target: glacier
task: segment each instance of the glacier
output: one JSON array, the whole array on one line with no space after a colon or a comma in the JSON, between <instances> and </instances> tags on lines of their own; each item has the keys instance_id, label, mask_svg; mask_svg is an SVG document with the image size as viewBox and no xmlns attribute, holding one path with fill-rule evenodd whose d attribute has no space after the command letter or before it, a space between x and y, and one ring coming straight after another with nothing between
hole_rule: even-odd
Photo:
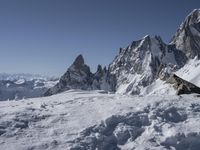
<instances>
[{"instance_id":1,"label":"glacier","mask_svg":"<svg viewBox=\"0 0 200 150\"><path fill-rule=\"evenodd\" d=\"M148 149L164 150L165 149L179 149L184 150L188 149L195 150L200 148L200 140L199 136L200 128L200 105L199 96L194 94L178 96L174 95L168 96L137 96L114 94L106 94L101 91L92 91L70 90L59 94L47 97L16 101L4 101L0 102L0 141L1 149L12 150L17 150L56 149L60 150L64 149L75 150L92 150L97 149L101 150L120 149L124 150L131 149L141 150Z\"/></svg>"}]
</instances>

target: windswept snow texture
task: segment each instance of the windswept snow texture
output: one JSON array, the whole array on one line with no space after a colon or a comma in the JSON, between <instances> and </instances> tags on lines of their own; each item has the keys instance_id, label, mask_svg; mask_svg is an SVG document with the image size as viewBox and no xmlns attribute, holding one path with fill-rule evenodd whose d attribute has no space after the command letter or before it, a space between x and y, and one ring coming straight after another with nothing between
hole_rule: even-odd
<instances>
[{"instance_id":1,"label":"windswept snow texture","mask_svg":"<svg viewBox=\"0 0 200 150\"><path fill-rule=\"evenodd\" d=\"M48 97L16 101L4 101L0 102L0 148L4 150L42 150L47 149L70 150L115 150L119 149L126 150L134 149L139 150L151 149L158 150L172 149L187 150L195 150L200 149L200 98L196 95L170 96L145 96L147 97L110 94L106 94L101 91L75 91L71 90L66 92Z\"/></svg>"}]
</instances>

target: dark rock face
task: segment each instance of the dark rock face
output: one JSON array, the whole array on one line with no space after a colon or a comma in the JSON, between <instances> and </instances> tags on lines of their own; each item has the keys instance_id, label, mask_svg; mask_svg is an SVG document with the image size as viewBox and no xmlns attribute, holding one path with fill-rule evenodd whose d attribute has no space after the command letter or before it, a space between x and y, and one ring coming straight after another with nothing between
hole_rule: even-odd
<instances>
[{"instance_id":1,"label":"dark rock face","mask_svg":"<svg viewBox=\"0 0 200 150\"><path fill-rule=\"evenodd\" d=\"M79 55L75 60L73 64L71 65L67 71L60 79L58 84L57 84L53 87L49 89L45 92L44 96L47 96L59 93L66 90L73 89L92 90L97 90L114 91L115 89L115 76L111 75L105 67L104 71L100 65L99 65L96 73L95 74L91 73L89 66L88 66L84 63L84 59L82 55Z\"/></svg>"},{"instance_id":2,"label":"dark rock face","mask_svg":"<svg viewBox=\"0 0 200 150\"><path fill-rule=\"evenodd\" d=\"M197 57L200 58L200 9L196 9L190 13L186 18L185 20L181 25L172 39L171 44L173 44L177 47L176 48L182 51L186 54L188 58L194 58L195 56L199 56Z\"/></svg>"},{"instance_id":3,"label":"dark rock face","mask_svg":"<svg viewBox=\"0 0 200 150\"><path fill-rule=\"evenodd\" d=\"M97 70L97 72L95 73L93 78L92 89L98 89L106 91L114 92L115 90L116 82L115 75L110 74L109 70L107 70L106 66L103 70L101 66L102 65L98 65Z\"/></svg>"},{"instance_id":4,"label":"dark rock face","mask_svg":"<svg viewBox=\"0 0 200 150\"><path fill-rule=\"evenodd\" d=\"M80 70L84 65L84 59L82 55L79 55L75 60L73 64L75 68L75 69Z\"/></svg>"},{"instance_id":5,"label":"dark rock face","mask_svg":"<svg viewBox=\"0 0 200 150\"><path fill-rule=\"evenodd\" d=\"M186 81L183 79L174 74L168 79L168 81L167 82L174 85L174 87L177 91L177 95L186 94L196 93L200 94L200 88L193 84L187 81Z\"/></svg>"}]
</instances>

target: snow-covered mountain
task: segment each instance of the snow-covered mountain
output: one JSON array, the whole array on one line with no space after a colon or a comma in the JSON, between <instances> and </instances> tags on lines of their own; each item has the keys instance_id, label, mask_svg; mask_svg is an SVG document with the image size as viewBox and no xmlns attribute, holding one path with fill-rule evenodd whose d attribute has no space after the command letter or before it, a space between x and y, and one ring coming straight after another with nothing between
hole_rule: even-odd
<instances>
[{"instance_id":1,"label":"snow-covered mountain","mask_svg":"<svg viewBox=\"0 0 200 150\"><path fill-rule=\"evenodd\" d=\"M185 20L181 25L172 39L172 40L170 44L175 44L177 49L182 50L189 58L193 58L197 56L200 58L200 9L195 9L187 16Z\"/></svg>"},{"instance_id":2,"label":"snow-covered mountain","mask_svg":"<svg viewBox=\"0 0 200 150\"><path fill-rule=\"evenodd\" d=\"M115 80L114 76L110 74L106 68L102 69L103 68L99 65L95 74L91 73L90 68L89 66L85 64L84 59L82 55L79 55L72 64L67 71L60 79L58 84L48 90L44 95L47 96L62 92L66 90L73 89L92 90L97 90L114 91L115 85Z\"/></svg>"},{"instance_id":3,"label":"snow-covered mountain","mask_svg":"<svg viewBox=\"0 0 200 150\"><path fill-rule=\"evenodd\" d=\"M157 89L161 89L155 86L167 87L165 85L161 86L160 83L163 81L155 81L159 79L166 81L171 75L175 73L192 59L196 56L199 58L200 50L200 9L196 9L189 14L181 25L177 32L173 37L171 42L167 44L162 41L161 37L157 36L146 36L140 40L134 41L129 45L125 48L121 48L119 53L109 65L108 70L98 66L97 72L93 74L90 71L89 66L85 65L82 55L78 56L73 64L69 68L66 73L62 76L59 83L54 87L48 90L44 95L50 95L58 93L67 90L71 89L98 90L110 91L118 93L127 94L143 94L148 93L149 89L153 87ZM156 93L152 89L150 93ZM185 75L180 75L183 77Z\"/></svg>"},{"instance_id":4,"label":"snow-covered mountain","mask_svg":"<svg viewBox=\"0 0 200 150\"><path fill-rule=\"evenodd\" d=\"M74 62L69 68L65 74L61 77L58 84L48 90L44 95L47 96L55 94L62 92L66 90L74 89L91 90L101 90L126 94L140 94L143 89L148 86L156 80L159 76L169 74L173 71L175 71L180 68L186 63L187 59L186 55L181 51L176 49L175 46L165 44L159 36L152 37L150 36L145 36L144 38L138 41L134 41L127 47L123 49L120 49L120 52L115 58L109 66L108 69L104 68L103 70L100 64L97 68L97 72L93 74L90 70L89 66L85 64L83 56L79 55Z\"/></svg>"},{"instance_id":5,"label":"snow-covered mountain","mask_svg":"<svg viewBox=\"0 0 200 150\"><path fill-rule=\"evenodd\" d=\"M121 93L140 94L142 89L147 86L151 84L157 77L159 72L161 71L160 68L161 65L166 64L166 68L167 66L174 70L180 68L186 63L187 59L183 52L176 50L174 46L168 45L163 42L160 37L156 36L154 37L146 36L141 40L132 42L127 48L121 49L119 54L109 66L109 70L111 73L116 75L117 81L116 92Z\"/></svg>"},{"instance_id":6,"label":"snow-covered mountain","mask_svg":"<svg viewBox=\"0 0 200 150\"><path fill-rule=\"evenodd\" d=\"M46 77L37 75L25 74L0 74L0 101L7 100L11 100L15 99L16 100L26 98L40 97L41 96L50 88L55 85L58 81L59 80L54 77Z\"/></svg>"}]
</instances>

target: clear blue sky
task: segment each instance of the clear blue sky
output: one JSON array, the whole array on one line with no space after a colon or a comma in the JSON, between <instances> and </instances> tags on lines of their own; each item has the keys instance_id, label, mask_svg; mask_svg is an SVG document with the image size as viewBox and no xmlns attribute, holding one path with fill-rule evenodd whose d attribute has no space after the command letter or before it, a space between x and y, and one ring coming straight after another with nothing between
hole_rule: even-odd
<instances>
[{"instance_id":1,"label":"clear blue sky","mask_svg":"<svg viewBox=\"0 0 200 150\"><path fill-rule=\"evenodd\" d=\"M83 54L86 62L94 72L98 64L106 65L110 63L118 52L120 47L124 47L134 40L139 39L146 35L160 35L166 43L168 42L188 13L194 9L200 7L200 0L0 0L0 72L13 73L31 73L47 75L54 75L59 76L63 74L78 54Z\"/></svg>"}]
</instances>

